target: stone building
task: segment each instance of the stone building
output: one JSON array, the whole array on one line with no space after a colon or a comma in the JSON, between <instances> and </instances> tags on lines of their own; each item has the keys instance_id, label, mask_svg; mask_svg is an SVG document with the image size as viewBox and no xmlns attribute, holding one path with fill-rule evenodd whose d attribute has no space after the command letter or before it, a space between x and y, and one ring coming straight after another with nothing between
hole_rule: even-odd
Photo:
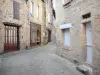
<instances>
[{"instance_id":1,"label":"stone building","mask_svg":"<svg viewBox=\"0 0 100 75\"><path fill-rule=\"evenodd\" d=\"M56 53L72 61L76 61L87 66L91 72L93 69L93 74L95 75L99 75L100 73L100 1L98 0L53 0L53 4L56 14L56 18L54 24L56 28L56 39L57 45L59 48Z\"/></svg>"},{"instance_id":2,"label":"stone building","mask_svg":"<svg viewBox=\"0 0 100 75\"><path fill-rule=\"evenodd\" d=\"M46 0L46 40L47 44L49 41L50 43L52 39L53 40L52 38L55 36L52 35L53 29L52 30L53 26L53 9L52 0Z\"/></svg>"},{"instance_id":3,"label":"stone building","mask_svg":"<svg viewBox=\"0 0 100 75\"><path fill-rule=\"evenodd\" d=\"M29 23L30 27L30 44L31 46L44 44L45 32L45 19L46 21L45 17L46 19L45 13L46 9L45 11L45 2L42 0L30 0L28 1L29 9L29 21L30 25Z\"/></svg>"},{"instance_id":4,"label":"stone building","mask_svg":"<svg viewBox=\"0 0 100 75\"><path fill-rule=\"evenodd\" d=\"M30 42L31 46L34 45L38 44L41 45L48 44L46 43L51 42L53 36L52 33L53 18L52 13L53 15L52 10L52 0L30 0L28 1L29 7L29 9L30 13L29 11L30 17L29 16L30 26Z\"/></svg>"},{"instance_id":5,"label":"stone building","mask_svg":"<svg viewBox=\"0 0 100 75\"><path fill-rule=\"evenodd\" d=\"M30 31L29 32L30 28L28 20L28 8L26 2L26 0L0 0L0 53L4 52L15 51L20 49L24 49L29 46L30 46L30 40L29 42L30 38L30 35L28 34Z\"/></svg>"},{"instance_id":6,"label":"stone building","mask_svg":"<svg viewBox=\"0 0 100 75\"><path fill-rule=\"evenodd\" d=\"M48 39L46 39L47 33L46 35L47 30L46 25L46 13L47 15L46 8L47 8L46 5L46 0L1 0L0 3L0 53L14 51L19 50L23 50L29 48L30 46L39 45L43 45L47 43ZM52 13L51 8L50 10L50 16Z\"/></svg>"}]
</instances>

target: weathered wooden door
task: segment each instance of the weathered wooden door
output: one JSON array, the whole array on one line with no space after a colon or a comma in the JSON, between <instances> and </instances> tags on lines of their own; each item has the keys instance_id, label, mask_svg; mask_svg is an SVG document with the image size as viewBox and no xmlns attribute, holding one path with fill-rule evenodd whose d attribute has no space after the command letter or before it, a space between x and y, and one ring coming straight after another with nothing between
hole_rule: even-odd
<instances>
[{"instance_id":1,"label":"weathered wooden door","mask_svg":"<svg viewBox=\"0 0 100 75\"><path fill-rule=\"evenodd\" d=\"M18 44L19 46L18 41L18 27L10 26L5 25L5 41L4 48L5 52L7 52L14 51L18 49Z\"/></svg>"},{"instance_id":2,"label":"weathered wooden door","mask_svg":"<svg viewBox=\"0 0 100 75\"><path fill-rule=\"evenodd\" d=\"M92 34L91 23L90 22L86 24L86 36L87 46L86 44L87 48L87 61L88 63L92 63Z\"/></svg>"}]
</instances>

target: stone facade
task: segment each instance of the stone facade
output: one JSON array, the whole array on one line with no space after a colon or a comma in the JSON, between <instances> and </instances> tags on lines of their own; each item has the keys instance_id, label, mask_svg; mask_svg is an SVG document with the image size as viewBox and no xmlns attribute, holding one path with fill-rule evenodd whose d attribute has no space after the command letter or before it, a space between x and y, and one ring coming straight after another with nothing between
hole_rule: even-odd
<instances>
[{"instance_id":1,"label":"stone facade","mask_svg":"<svg viewBox=\"0 0 100 75\"><path fill-rule=\"evenodd\" d=\"M38 43L41 45L47 44L47 40L49 39L46 39L47 34L46 36L47 29L46 24L46 8L47 10L46 4L46 0L7 0L8 1L1 0L0 3L0 53L2 53L6 50L4 49L5 47L5 36L6 32L5 29L5 25L7 25L13 27L17 27L18 29L18 36L17 34L18 39L17 41L19 42L17 42L19 46L20 51L21 50L23 50L30 47L31 43L31 41L35 41L34 40L35 39L30 39L34 37L33 35L35 35L31 32L33 32L36 25L36 29L34 30L38 30L39 34L36 35L38 35L36 39L35 40ZM17 14L15 13L17 12L14 13L14 10L14 6L13 1L15 1L19 3L19 13L19 19L16 19L14 18L14 14ZM12 33L13 34L6 34L9 35L10 39L11 41L11 37L10 35L14 34ZM32 8L31 10L31 2L33 3ZM51 11L50 14L52 14L52 9L49 10ZM18 9L15 10L16 12L18 10ZM12 31L13 30L9 31L9 33ZM8 38L7 40L9 40Z\"/></svg>"},{"instance_id":2,"label":"stone facade","mask_svg":"<svg viewBox=\"0 0 100 75\"><path fill-rule=\"evenodd\" d=\"M100 1L98 0L85 0L87 1L81 0L67 0L71 2L69 2L63 5L62 2L62 0L54 0L53 2L54 8L56 12L56 19L54 23L54 24L56 28L56 38L57 46L60 48L57 50L57 54L58 54L71 60L71 61L76 60L77 60L82 63L85 63L87 65L86 61L87 55L86 45L86 41L84 33L84 24L88 22L91 22L92 32L92 49L93 47L92 58L93 56L92 64L89 64L89 68L90 66L93 70L93 74L95 75L99 75L100 73L100 46L99 48L100 40L99 42L100 38L100 34L99 30L100 26L99 23L100 25ZM71 23L72 25L72 27L70 29L70 47L64 46L64 31L60 29L60 25L63 24L68 24ZM91 13L91 17L87 19L83 19L82 16L88 13Z\"/></svg>"},{"instance_id":3,"label":"stone facade","mask_svg":"<svg viewBox=\"0 0 100 75\"><path fill-rule=\"evenodd\" d=\"M3 19L0 19L0 25L1 29L0 34L1 35L0 38L0 52L2 53L4 50L4 41L5 43L4 34L5 36L4 24L8 24L12 26L16 26L19 27L19 34L18 32L19 35L20 49L25 49L26 45L29 46L30 44L30 40L29 42L30 38L28 32L29 34L30 25L29 27L28 16L28 8L25 0L18 0L20 1L16 0L20 5L19 13L19 17L20 15L19 20L12 18L14 17L13 14L14 13L13 10L13 0L5 0L7 1L1 0L0 3L0 14L1 12L0 17L1 18Z\"/></svg>"},{"instance_id":4,"label":"stone facade","mask_svg":"<svg viewBox=\"0 0 100 75\"><path fill-rule=\"evenodd\" d=\"M46 19L45 13L46 9L45 11L45 2L44 2L41 0L29 0L28 3L29 7L29 14L32 14L30 15L29 16L29 21L31 24L30 25L32 26L33 23L33 27L34 29L34 25L41 27L39 29L39 33L40 31L39 36L40 40L38 40L42 43L40 44L44 44L45 40L44 42L45 34L44 36L45 32L45 17ZM31 1L33 4L31 9ZM31 31L31 35L33 35L34 37L34 35ZM31 12L32 10L32 13L30 13ZM37 16L38 14L38 18ZM38 9L37 10L37 8L38 8ZM37 13L37 11L38 11L38 12ZM30 28L31 28L32 27L30 27ZM37 26L37 28L38 28L38 27ZM32 40L32 39L31 38L31 40Z\"/></svg>"},{"instance_id":5,"label":"stone facade","mask_svg":"<svg viewBox=\"0 0 100 75\"><path fill-rule=\"evenodd\" d=\"M55 40L55 35L54 32L55 34L55 29L53 28L55 28L53 24L54 20L53 9L53 0L46 0L46 36L47 42L46 40L47 43L51 41L55 43L56 38Z\"/></svg>"}]
</instances>

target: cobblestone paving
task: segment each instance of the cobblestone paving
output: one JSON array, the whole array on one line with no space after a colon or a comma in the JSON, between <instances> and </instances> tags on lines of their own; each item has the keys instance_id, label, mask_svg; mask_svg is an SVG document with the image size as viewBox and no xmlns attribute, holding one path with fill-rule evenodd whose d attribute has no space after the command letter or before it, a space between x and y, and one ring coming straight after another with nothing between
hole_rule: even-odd
<instances>
[{"instance_id":1,"label":"cobblestone paving","mask_svg":"<svg viewBox=\"0 0 100 75\"><path fill-rule=\"evenodd\" d=\"M42 47L36 48L31 50L25 51L14 52L6 54L3 55L1 66L0 73L0 75L83 75L75 69L75 65L71 63L67 60L58 56L55 54L54 53L56 49L56 46L52 44L49 44L49 45Z\"/></svg>"}]
</instances>

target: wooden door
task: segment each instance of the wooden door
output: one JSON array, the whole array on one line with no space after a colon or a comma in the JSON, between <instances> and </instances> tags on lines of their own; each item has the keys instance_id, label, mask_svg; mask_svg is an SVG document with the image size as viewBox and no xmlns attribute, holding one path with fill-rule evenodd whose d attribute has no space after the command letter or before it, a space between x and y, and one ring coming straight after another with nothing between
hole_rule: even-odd
<instances>
[{"instance_id":1,"label":"wooden door","mask_svg":"<svg viewBox=\"0 0 100 75\"><path fill-rule=\"evenodd\" d=\"M88 63L92 63L92 34L91 23L90 22L86 24L86 41L87 53L87 61Z\"/></svg>"},{"instance_id":2,"label":"wooden door","mask_svg":"<svg viewBox=\"0 0 100 75\"><path fill-rule=\"evenodd\" d=\"M5 52L7 52L14 51L18 49L18 44L19 46L18 41L18 27L10 26L5 25L5 41L4 48Z\"/></svg>"}]
</instances>

